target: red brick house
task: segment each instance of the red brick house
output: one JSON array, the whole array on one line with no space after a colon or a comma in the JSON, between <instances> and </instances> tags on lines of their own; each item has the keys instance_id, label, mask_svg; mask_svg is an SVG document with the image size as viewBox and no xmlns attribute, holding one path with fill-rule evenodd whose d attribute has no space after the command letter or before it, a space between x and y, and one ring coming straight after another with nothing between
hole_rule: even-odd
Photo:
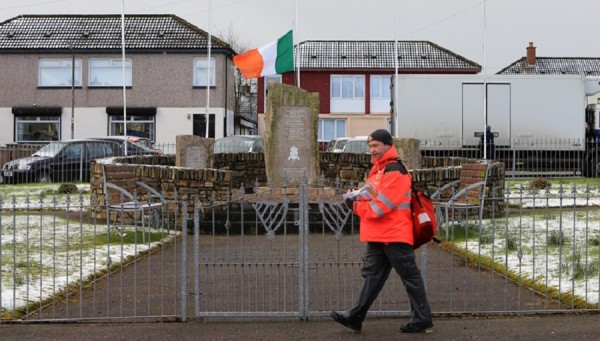
<instances>
[{"instance_id":1,"label":"red brick house","mask_svg":"<svg viewBox=\"0 0 600 341\"><path fill-rule=\"evenodd\" d=\"M482 70L480 65L431 42L425 41L398 41L398 54L394 52L395 41L303 41L296 48L296 58L300 71L300 87L310 92L320 93L320 111L318 139L323 140L330 140L336 137L366 135L375 129L384 127L390 129L390 81L395 72L395 59L398 55L398 69L400 74L477 74ZM296 86L297 78L296 72L289 72L281 75L269 76L258 79L257 109L259 134L264 131L265 85L271 82L279 82Z\"/></svg>"}]
</instances>

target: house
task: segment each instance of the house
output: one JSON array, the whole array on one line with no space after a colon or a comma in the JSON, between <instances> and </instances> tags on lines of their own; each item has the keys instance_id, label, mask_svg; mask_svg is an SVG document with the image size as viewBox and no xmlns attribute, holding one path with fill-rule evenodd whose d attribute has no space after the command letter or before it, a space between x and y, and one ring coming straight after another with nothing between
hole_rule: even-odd
<instances>
[{"instance_id":1,"label":"house","mask_svg":"<svg viewBox=\"0 0 600 341\"><path fill-rule=\"evenodd\" d=\"M11 143L26 143L94 136L120 135L127 134L147 137L159 143L174 143L177 135L183 134L216 137L245 132L248 126L253 128L257 122L249 122L247 117L238 117L234 112L234 70L232 58L235 53L228 44L212 35L209 59L208 33L174 15L128 15L124 17L124 48L122 50L121 15L22 15L0 23L0 72L2 79L0 86L0 145ZM206 121L207 106L209 115L208 125Z\"/></svg>"},{"instance_id":2,"label":"house","mask_svg":"<svg viewBox=\"0 0 600 341\"><path fill-rule=\"evenodd\" d=\"M257 99L258 127L260 134L264 131L264 116L266 92L266 85L274 81L296 86L298 66L300 75L300 87L306 91L319 93L320 109L318 129L318 140L330 140L337 137L367 135L375 129L384 127L390 129L390 81L395 72L397 55L399 74L477 74L482 70L480 65L431 42L425 41L399 41L395 52L395 41L305 41L296 46L297 69L293 72L259 78Z\"/></svg>"},{"instance_id":3,"label":"house","mask_svg":"<svg viewBox=\"0 0 600 341\"><path fill-rule=\"evenodd\" d=\"M526 49L526 55L517 60L497 73L497 74L518 75L563 75L567 74L574 75L580 75L586 77L600 77L600 57L538 57L536 54L536 48L533 42L530 42ZM599 103L600 98L600 94L588 97L588 104L594 104Z\"/></svg>"}]
</instances>

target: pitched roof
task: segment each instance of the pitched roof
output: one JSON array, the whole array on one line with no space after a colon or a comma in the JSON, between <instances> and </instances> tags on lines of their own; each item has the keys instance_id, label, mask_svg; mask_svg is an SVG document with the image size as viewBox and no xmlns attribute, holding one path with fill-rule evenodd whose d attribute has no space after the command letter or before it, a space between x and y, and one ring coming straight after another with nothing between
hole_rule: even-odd
<instances>
[{"instance_id":1,"label":"pitched roof","mask_svg":"<svg viewBox=\"0 0 600 341\"><path fill-rule=\"evenodd\" d=\"M121 49L121 15L21 15L0 23L0 52L31 52L31 50L70 50L72 44L76 50L94 50ZM125 15L125 49L150 51L155 50L190 50L207 49L208 33L175 15ZM212 35L212 44L211 49L223 49L231 51L229 45Z\"/></svg>"},{"instance_id":2,"label":"pitched roof","mask_svg":"<svg viewBox=\"0 0 600 341\"><path fill-rule=\"evenodd\" d=\"M299 50L298 63L301 69L372 69L393 70L395 66L395 41L305 41L300 43ZM428 41L398 41L398 53L399 69L422 70L438 71L443 70L451 70L455 72L472 73L479 73L482 67L476 63Z\"/></svg>"},{"instance_id":3,"label":"pitched roof","mask_svg":"<svg viewBox=\"0 0 600 341\"><path fill-rule=\"evenodd\" d=\"M554 57L536 57L536 61L534 65L528 65L527 58L523 57L496 73L499 74L521 74L525 75L546 74L568 74L588 76L600 76L600 58Z\"/></svg>"}]
</instances>

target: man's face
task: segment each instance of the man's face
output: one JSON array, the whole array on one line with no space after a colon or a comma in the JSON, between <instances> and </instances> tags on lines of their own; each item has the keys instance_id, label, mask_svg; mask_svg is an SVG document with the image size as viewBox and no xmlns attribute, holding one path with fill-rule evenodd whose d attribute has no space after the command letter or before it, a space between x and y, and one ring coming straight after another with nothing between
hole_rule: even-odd
<instances>
[{"instance_id":1,"label":"man's face","mask_svg":"<svg viewBox=\"0 0 600 341\"><path fill-rule=\"evenodd\" d=\"M369 152L374 160L378 160L379 159L389 150L390 146L385 144L384 143L377 140L373 140L369 137L368 142Z\"/></svg>"}]
</instances>

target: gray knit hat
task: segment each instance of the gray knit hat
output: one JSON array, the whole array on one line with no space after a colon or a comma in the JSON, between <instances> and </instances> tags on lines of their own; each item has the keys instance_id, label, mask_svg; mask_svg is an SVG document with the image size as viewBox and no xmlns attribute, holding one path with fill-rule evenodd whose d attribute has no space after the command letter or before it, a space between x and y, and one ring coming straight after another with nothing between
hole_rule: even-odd
<instances>
[{"instance_id":1,"label":"gray knit hat","mask_svg":"<svg viewBox=\"0 0 600 341\"><path fill-rule=\"evenodd\" d=\"M377 129L369 135L369 139L372 140L376 140L381 142L387 145L393 145L393 139L391 135L387 130L383 129Z\"/></svg>"}]
</instances>

